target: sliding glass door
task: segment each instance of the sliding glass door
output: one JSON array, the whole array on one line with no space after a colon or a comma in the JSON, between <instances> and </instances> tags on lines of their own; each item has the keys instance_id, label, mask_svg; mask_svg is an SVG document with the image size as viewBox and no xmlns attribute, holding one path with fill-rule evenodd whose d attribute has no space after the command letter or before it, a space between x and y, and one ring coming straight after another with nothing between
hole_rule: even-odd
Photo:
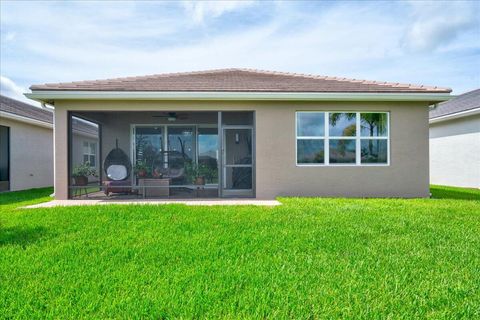
<instances>
[{"instance_id":1,"label":"sliding glass door","mask_svg":"<svg viewBox=\"0 0 480 320\"><path fill-rule=\"evenodd\" d=\"M167 136L167 143L166 150L170 152L168 154L173 156L168 160L173 160L174 155L177 154L182 157L184 162L191 162L195 161L196 152L195 151L195 128L190 126L166 126Z\"/></svg>"},{"instance_id":2,"label":"sliding glass door","mask_svg":"<svg viewBox=\"0 0 480 320\"><path fill-rule=\"evenodd\" d=\"M145 166L145 170L150 174L154 168L154 162L156 161L157 155L163 151L163 127L147 126L137 126L135 129L135 164L139 168Z\"/></svg>"},{"instance_id":3,"label":"sliding glass door","mask_svg":"<svg viewBox=\"0 0 480 320\"><path fill-rule=\"evenodd\" d=\"M168 184L168 188L161 186L166 190L163 194L172 197L218 197L218 178L219 174L218 157L218 129L215 124L189 125L134 125L132 131L134 136L132 140L135 152L133 153L137 187L141 182L158 183L163 179L163 183ZM156 193L148 191L146 196L160 195L160 191Z\"/></svg>"}]
</instances>

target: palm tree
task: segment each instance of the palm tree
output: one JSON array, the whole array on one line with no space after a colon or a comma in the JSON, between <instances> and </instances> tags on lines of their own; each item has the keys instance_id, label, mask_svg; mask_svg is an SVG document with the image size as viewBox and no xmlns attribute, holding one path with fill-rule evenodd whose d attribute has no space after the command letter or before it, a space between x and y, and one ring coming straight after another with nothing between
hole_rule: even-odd
<instances>
[{"instance_id":1,"label":"palm tree","mask_svg":"<svg viewBox=\"0 0 480 320\"><path fill-rule=\"evenodd\" d=\"M369 130L369 136L373 138L375 130L376 129L378 134L383 134L385 129L384 125L384 118L385 114L381 113L364 113L366 114L362 114L361 123L361 127ZM368 145L370 155L373 154L373 145L374 141L373 140L369 140L369 147ZM378 139L377 142L378 144Z\"/></svg>"},{"instance_id":2,"label":"palm tree","mask_svg":"<svg viewBox=\"0 0 480 320\"><path fill-rule=\"evenodd\" d=\"M330 125L335 126L340 119L344 118L348 121L355 119L356 115L356 113L330 113L329 120ZM356 124L354 123L344 128L342 132L343 136L355 136L356 134ZM339 140L338 143L338 149L339 153L343 156L345 155L347 144L350 141L346 140Z\"/></svg>"},{"instance_id":3,"label":"palm tree","mask_svg":"<svg viewBox=\"0 0 480 320\"><path fill-rule=\"evenodd\" d=\"M369 132L369 136L373 137L376 129L379 134L383 134L385 130L385 126L384 125L385 121L384 116L385 118L385 113L362 113L361 118L361 129L366 128ZM330 125L334 126L343 118L349 121L355 119L357 113L330 113L329 121ZM343 136L356 136L356 124L351 124L343 129ZM369 140L369 154L373 154L373 140ZM345 147L345 141L341 140L339 143L340 151L344 151Z\"/></svg>"},{"instance_id":4,"label":"palm tree","mask_svg":"<svg viewBox=\"0 0 480 320\"><path fill-rule=\"evenodd\" d=\"M351 120L355 119L356 115L356 113L330 113L329 117L329 121L330 125L335 126L337 123L341 118L345 118L347 120ZM344 135L347 135L347 133L352 133L349 131L350 132L346 132L346 131L348 127L344 129Z\"/></svg>"}]
</instances>

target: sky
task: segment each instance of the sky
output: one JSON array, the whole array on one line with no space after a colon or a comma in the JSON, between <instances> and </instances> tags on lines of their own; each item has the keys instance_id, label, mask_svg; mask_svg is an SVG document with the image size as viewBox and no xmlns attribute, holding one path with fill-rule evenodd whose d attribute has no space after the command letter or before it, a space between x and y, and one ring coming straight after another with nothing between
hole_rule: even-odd
<instances>
[{"instance_id":1,"label":"sky","mask_svg":"<svg viewBox=\"0 0 480 320\"><path fill-rule=\"evenodd\" d=\"M26 101L23 95L31 84L50 83L163 73L238 67L365 79L452 87L454 95L480 87L480 1L474 1L382 1L262 2L256 1L202 2L180 1L176 2L134 1L58 1L10 1L0 0L0 90L2 94Z\"/></svg>"}]
</instances>

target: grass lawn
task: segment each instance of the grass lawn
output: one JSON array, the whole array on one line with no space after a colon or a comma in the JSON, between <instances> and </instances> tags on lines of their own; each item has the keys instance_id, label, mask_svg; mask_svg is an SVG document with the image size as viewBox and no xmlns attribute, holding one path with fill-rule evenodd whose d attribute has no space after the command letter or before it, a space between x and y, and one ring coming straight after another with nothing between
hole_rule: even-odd
<instances>
[{"instance_id":1,"label":"grass lawn","mask_svg":"<svg viewBox=\"0 0 480 320\"><path fill-rule=\"evenodd\" d=\"M47 200L52 189L41 189L0 195L0 318L239 318L313 318L406 319L419 318L442 319L480 319L480 191L434 186L432 192L435 199L396 200L392 199L314 199L282 198L283 205L274 208L241 206L233 207L189 207L181 205L147 206L95 206L23 210L16 207Z\"/></svg>"}]
</instances>

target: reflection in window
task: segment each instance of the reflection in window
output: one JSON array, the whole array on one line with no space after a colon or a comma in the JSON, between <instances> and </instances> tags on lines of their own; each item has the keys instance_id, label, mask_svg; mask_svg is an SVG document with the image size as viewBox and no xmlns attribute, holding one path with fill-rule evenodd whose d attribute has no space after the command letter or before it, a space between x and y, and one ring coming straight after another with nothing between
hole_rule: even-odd
<instances>
[{"instance_id":1,"label":"reflection in window","mask_svg":"<svg viewBox=\"0 0 480 320\"><path fill-rule=\"evenodd\" d=\"M361 144L361 163L387 163L387 150L388 146L387 145L388 141L385 139L362 139Z\"/></svg>"},{"instance_id":2,"label":"reflection in window","mask_svg":"<svg viewBox=\"0 0 480 320\"><path fill-rule=\"evenodd\" d=\"M198 162L200 174L205 177L207 183L218 183L218 128L198 128Z\"/></svg>"},{"instance_id":3,"label":"reflection in window","mask_svg":"<svg viewBox=\"0 0 480 320\"><path fill-rule=\"evenodd\" d=\"M175 151L180 153L186 161L193 161L195 153L194 146L194 135L193 128L189 127L168 127L168 151Z\"/></svg>"},{"instance_id":4,"label":"reflection in window","mask_svg":"<svg viewBox=\"0 0 480 320\"><path fill-rule=\"evenodd\" d=\"M356 136L356 113L329 113L329 136L333 137L333 136L337 137L344 136Z\"/></svg>"},{"instance_id":5,"label":"reflection in window","mask_svg":"<svg viewBox=\"0 0 480 320\"><path fill-rule=\"evenodd\" d=\"M388 135L387 130L387 113L361 113L361 137L385 137Z\"/></svg>"},{"instance_id":6,"label":"reflection in window","mask_svg":"<svg viewBox=\"0 0 480 320\"><path fill-rule=\"evenodd\" d=\"M388 112L296 112L296 126L297 164L354 164L358 165L365 164L387 164L389 155L389 119ZM325 132L324 123L325 118L328 119L328 132Z\"/></svg>"},{"instance_id":7,"label":"reflection in window","mask_svg":"<svg viewBox=\"0 0 480 320\"><path fill-rule=\"evenodd\" d=\"M135 132L136 160L137 164L143 164L147 169L147 173L151 174L152 167L156 159L163 149L162 128L160 127L137 127Z\"/></svg>"},{"instance_id":8,"label":"reflection in window","mask_svg":"<svg viewBox=\"0 0 480 320\"><path fill-rule=\"evenodd\" d=\"M356 143L354 139L330 139L329 144L330 147L329 152L329 159L330 163L356 163Z\"/></svg>"},{"instance_id":9,"label":"reflection in window","mask_svg":"<svg viewBox=\"0 0 480 320\"><path fill-rule=\"evenodd\" d=\"M309 137L307 136L314 137L312 136L319 137L323 137L324 133L325 119L324 121L325 114L322 112L298 112L297 115L297 136L302 137Z\"/></svg>"},{"instance_id":10,"label":"reflection in window","mask_svg":"<svg viewBox=\"0 0 480 320\"><path fill-rule=\"evenodd\" d=\"M303 164L314 163L324 163L324 139L301 139L297 141L297 163Z\"/></svg>"}]
</instances>

